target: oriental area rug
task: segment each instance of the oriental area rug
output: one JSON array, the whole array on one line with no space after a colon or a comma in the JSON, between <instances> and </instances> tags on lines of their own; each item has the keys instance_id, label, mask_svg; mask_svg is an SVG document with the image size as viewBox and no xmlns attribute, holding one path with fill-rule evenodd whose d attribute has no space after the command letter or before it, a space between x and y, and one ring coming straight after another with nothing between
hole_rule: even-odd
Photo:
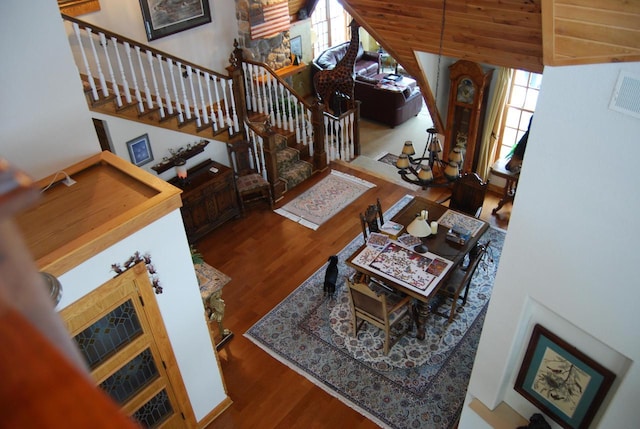
<instances>
[{"instance_id":1,"label":"oriental area rug","mask_svg":"<svg viewBox=\"0 0 640 429\"><path fill-rule=\"evenodd\" d=\"M386 357L382 352L383 335L381 331L365 323L355 338L350 322L350 311L345 281L354 271L343 263L363 242L361 234L339 252L339 277L334 298L323 297L323 286L326 264L321 267L282 302L247 331L244 335L272 356L308 379L379 425L386 428L454 428L461 411L505 235L502 231L491 228L479 239L483 243L491 241L489 251L474 276L466 305L459 307L452 323L447 326L445 319L433 316L427 320L426 340L416 340L415 326L394 345ZM390 218L413 197L407 195L385 213Z\"/></svg>"},{"instance_id":2,"label":"oriental area rug","mask_svg":"<svg viewBox=\"0 0 640 429\"><path fill-rule=\"evenodd\" d=\"M296 198L275 211L277 213L314 230L359 197L369 189L375 187L375 184L347 174L333 170L326 177Z\"/></svg>"}]
</instances>

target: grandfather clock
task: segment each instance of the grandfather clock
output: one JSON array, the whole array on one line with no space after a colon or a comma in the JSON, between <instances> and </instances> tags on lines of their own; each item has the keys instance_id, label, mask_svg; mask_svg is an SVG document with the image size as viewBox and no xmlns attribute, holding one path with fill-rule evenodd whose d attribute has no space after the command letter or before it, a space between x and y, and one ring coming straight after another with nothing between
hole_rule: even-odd
<instances>
[{"instance_id":1,"label":"grandfather clock","mask_svg":"<svg viewBox=\"0 0 640 429\"><path fill-rule=\"evenodd\" d=\"M464 158L461 171L476 171L488 96L488 89L493 71L492 69L485 73L479 64L465 60L460 60L449 67L451 85L449 95L446 136L444 148L445 154L449 154L453 148L457 146L461 147Z\"/></svg>"}]
</instances>

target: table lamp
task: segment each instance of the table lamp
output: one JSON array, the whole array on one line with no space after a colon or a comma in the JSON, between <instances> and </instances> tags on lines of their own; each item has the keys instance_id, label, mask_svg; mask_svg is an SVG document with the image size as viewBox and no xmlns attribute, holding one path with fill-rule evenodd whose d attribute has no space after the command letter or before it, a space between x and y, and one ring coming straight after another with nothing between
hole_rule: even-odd
<instances>
[{"instance_id":1,"label":"table lamp","mask_svg":"<svg viewBox=\"0 0 640 429\"><path fill-rule=\"evenodd\" d=\"M429 236L431 234L431 230L430 226L427 222L427 211L423 210L407 227L407 232L411 235L418 238L422 239ZM419 245L415 246L413 250L418 253L422 254L427 252L428 248L421 242Z\"/></svg>"}]
</instances>

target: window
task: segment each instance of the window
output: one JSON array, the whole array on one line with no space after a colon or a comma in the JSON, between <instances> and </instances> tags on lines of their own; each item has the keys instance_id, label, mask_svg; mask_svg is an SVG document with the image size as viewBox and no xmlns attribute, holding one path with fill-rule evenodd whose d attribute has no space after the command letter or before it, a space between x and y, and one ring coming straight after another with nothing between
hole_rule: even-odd
<instances>
[{"instance_id":1,"label":"window","mask_svg":"<svg viewBox=\"0 0 640 429\"><path fill-rule=\"evenodd\" d=\"M507 106L504 113L499 139L500 145L497 151L497 158L503 158L509 155L512 149L528 129L530 119L534 112L542 82L542 75L521 70L513 70L512 82L507 100Z\"/></svg>"},{"instance_id":2,"label":"window","mask_svg":"<svg viewBox=\"0 0 640 429\"><path fill-rule=\"evenodd\" d=\"M349 40L350 35L346 33L350 18L341 5L337 0L319 0L311 16L312 31L315 36L313 43L313 56L315 57L328 48Z\"/></svg>"}]
</instances>

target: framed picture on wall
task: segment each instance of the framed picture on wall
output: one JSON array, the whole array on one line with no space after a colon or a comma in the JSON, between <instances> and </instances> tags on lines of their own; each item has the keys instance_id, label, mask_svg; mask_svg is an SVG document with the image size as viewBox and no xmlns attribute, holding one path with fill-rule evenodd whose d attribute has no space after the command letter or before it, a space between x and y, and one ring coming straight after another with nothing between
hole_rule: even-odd
<instances>
[{"instance_id":1,"label":"framed picture on wall","mask_svg":"<svg viewBox=\"0 0 640 429\"><path fill-rule=\"evenodd\" d=\"M146 35L149 41L163 37L201 25L211 22L211 17L209 4L209 0L186 0L178 2L177 1L155 0L139 0L141 8Z\"/></svg>"},{"instance_id":2,"label":"framed picture on wall","mask_svg":"<svg viewBox=\"0 0 640 429\"><path fill-rule=\"evenodd\" d=\"M291 53L295 55L300 59L302 59L302 45L301 36L298 36L290 39L290 43Z\"/></svg>"},{"instance_id":3,"label":"framed picture on wall","mask_svg":"<svg viewBox=\"0 0 640 429\"><path fill-rule=\"evenodd\" d=\"M145 134L127 142L127 146L131 160L134 165L139 166L143 165L153 160L153 156L148 136L148 134Z\"/></svg>"},{"instance_id":4,"label":"framed picture on wall","mask_svg":"<svg viewBox=\"0 0 640 429\"><path fill-rule=\"evenodd\" d=\"M571 429L587 429L603 401L615 378L615 374L537 323L534 328L524 359L515 383L515 390L564 428Z\"/></svg>"}]
</instances>

